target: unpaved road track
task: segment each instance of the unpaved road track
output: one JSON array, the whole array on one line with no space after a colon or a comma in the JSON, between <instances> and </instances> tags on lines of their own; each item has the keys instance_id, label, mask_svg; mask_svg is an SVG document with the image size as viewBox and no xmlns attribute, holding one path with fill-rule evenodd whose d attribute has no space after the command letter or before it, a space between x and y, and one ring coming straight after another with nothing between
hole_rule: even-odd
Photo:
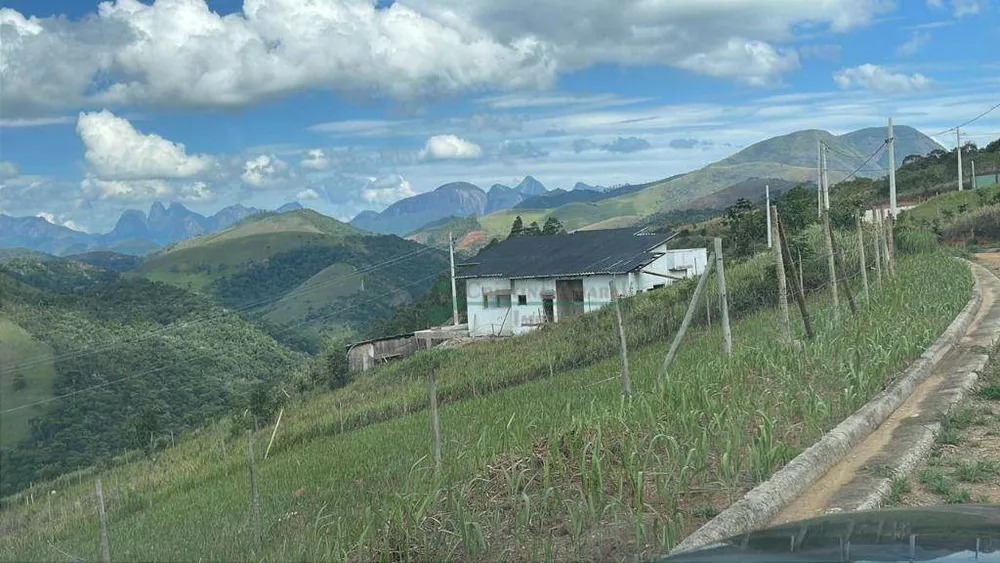
<instances>
[{"instance_id":1,"label":"unpaved road track","mask_svg":"<svg viewBox=\"0 0 1000 563\"><path fill-rule=\"evenodd\" d=\"M972 265L973 273L980 283L983 300L979 311L959 343L942 358L931 374L885 422L821 478L780 512L771 524L775 525L818 516L832 510L856 510L875 489L877 485L926 432L926 427L939 419L968 377L970 365L983 358L983 354L1000 338L1000 279L981 265Z\"/></svg>"}]
</instances>

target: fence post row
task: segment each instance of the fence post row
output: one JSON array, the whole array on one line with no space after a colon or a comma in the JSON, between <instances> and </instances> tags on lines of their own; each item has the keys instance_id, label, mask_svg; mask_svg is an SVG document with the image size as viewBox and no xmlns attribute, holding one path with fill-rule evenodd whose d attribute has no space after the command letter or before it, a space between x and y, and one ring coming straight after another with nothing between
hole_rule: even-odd
<instances>
[{"instance_id":1,"label":"fence post row","mask_svg":"<svg viewBox=\"0 0 1000 563\"><path fill-rule=\"evenodd\" d=\"M807 339L812 340L814 336L810 315L805 302L803 280L800 268L798 270L791 258L791 249L788 243L787 234L779 215L777 217L778 230L780 237L780 245L784 254L784 261L792 270L792 277L798 282L795 286L794 294L802 317ZM801 267L801 253L800 256L800 265Z\"/></svg>"},{"instance_id":2,"label":"fence post row","mask_svg":"<svg viewBox=\"0 0 1000 563\"><path fill-rule=\"evenodd\" d=\"M877 285L880 290L883 285L882 260L880 237L880 221L876 211L874 208L870 210L872 214L873 234L872 244L874 251L874 257Z\"/></svg>"},{"instance_id":3,"label":"fence post row","mask_svg":"<svg viewBox=\"0 0 1000 563\"><path fill-rule=\"evenodd\" d=\"M857 313L857 307L847 277L847 271L844 265L841 250L834 237L831 230L831 240L834 250L834 257L837 269L843 277L843 290L847 298L850 310L855 316Z\"/></svg>"},{"instance_id":4,"label":"fence post row","mask_svg":"<svg viewBox=\"0 0 1000 563\"><path fill-rule=\"evenodd\" d=\"M717 274L718 292L720 301L722 329L724 344L724 351L727 356L731 356L732 352L732 338L728 307L728 299L726 285L725 273L722 249L722 239L718 237L714 239L714 245Z\"/></svg>"},{"instance_id":5,"label":"fence post row","mask_svg":"<svg viewBox=\"0 0 1000 563\"><path fill-rule=\"evenodd\" d=\"M623 395L627 398L631 398L631 389L626 338L617 290L614 280L609 281L609 287L616 317L616 323L617 331L620 343L621 365L620 377Z\"/></svg>"},{"instance_id":6,"label":"fence post row","mask_svg":"<svg viewBox=\"0 0 1000 563\"><path fill-rule=\"evenodd\" d=\"M778 290L778 297L779 319L781 326L781 336L783 343L790 343L791 338L787 291L787 280L778 230L778 211L776 205L772 205L768 212L771 219L770 224L771 230L772 250L776 271ZM777 244L773 244L774 241L779 241Z\"/></svg>"}]
</instances>

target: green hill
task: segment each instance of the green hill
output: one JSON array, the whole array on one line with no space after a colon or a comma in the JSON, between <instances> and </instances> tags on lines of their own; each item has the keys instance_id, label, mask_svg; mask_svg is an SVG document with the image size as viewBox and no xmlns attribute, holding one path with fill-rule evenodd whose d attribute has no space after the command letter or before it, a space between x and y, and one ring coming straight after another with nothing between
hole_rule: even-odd
<instances>
[{"instance_id":1,"label":"green hill","mask_svg":"<svg viewBox=\"0 0 1000 563\"><path fill-rule=\"evenodd\" d=\"M0 450L0 489L6 495L29 484L97 463L105 463L125 448L144 448L232 411L252 407L259 410L260 402L252 400L254 389L267 390L269 396L278 391L273 387L289 380L302 359L256 327L201 296L168 285L137 278L125 278L116 273L65 260L49 260L31 265L25 259L0 267L0 385L3 401L3 412L3 446ZM31 406L54 395L58 400Z\"/></svg>"},{"instance_id":2,"label":"green hill","mask_svg":"<svg viewBox=\"0 0 1000 563\"><path fill-rule=\"evenodd\" d=\"M185 241L147 259L135 272L144 277L200 292L260 322L282 341L309 352L318 352L327 341L361 331L371 322L391 316L396 307L414 300L430 287L435 279L447 266L446 253L391 235L373 235L310 210L299 210L275 215L254 216L222 231Z\"/></svg>"},{"instance_id":3,"label":"green hill","mask_svg":"<svg viewBox=\"0 0 1000 563\"><path fill-rule=\"evenodd\" d=\"M274 428L276 439L267 459L257 453L255 475L261 498L262 552L254 546L245 437L222 424L189 436L156 456L97 470L104 483L112 551L121 560L535 560L643 560L668 550L688 533L762 481L874 395L946 327L971 296L972 280L966 265L938 254L898 256L896 275L855 316L844 310L842 323L834 323L822 285L825 266L816 228L795 235L802 240L816 340L795 351L779 343L770 253L727 265L735 346L732 357L722 355L718 322L708 328L700 312L668 375L662 373L662 360L695 285L690 281L623 300L634 397L622 399L614 312L608 308L520 337L423 352L360 377L342 389L298 396L287 404L279 427L272 421L253 436L264 449ZM26 502L31 493L7 499L0 525L18 532L0 535L0 559L45 560L67 553L90 561L97 556L93 511L72 509L93 500L93 482L42 483L34 491L56 491L51 504ZM440 469L432 461L426 378L429 369L436 373L443 443Z\"/></svg>"}]
</instances>

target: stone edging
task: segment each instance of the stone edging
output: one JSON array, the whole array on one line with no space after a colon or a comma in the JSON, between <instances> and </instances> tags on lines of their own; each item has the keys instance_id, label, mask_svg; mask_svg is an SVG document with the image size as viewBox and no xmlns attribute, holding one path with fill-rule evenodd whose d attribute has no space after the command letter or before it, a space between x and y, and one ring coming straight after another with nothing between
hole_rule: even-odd
<instances>
[{"instance_id":1,"label":"stone edging","mask_svg":"<svg viewBox=\"0 0 1000 563\"><path fill-rule=\"evenodd\" d=\"M890 416L931 373L936 365L962 337L978 312L982 303L982 288L974 276L973 297L943 333L906 369L898 380L792 460L770 478L759 485L677 545L670 553L676 553L693 549L766 526L780 511L822 476L852 449L864 440Z\"/></svg>"}]
</instances>

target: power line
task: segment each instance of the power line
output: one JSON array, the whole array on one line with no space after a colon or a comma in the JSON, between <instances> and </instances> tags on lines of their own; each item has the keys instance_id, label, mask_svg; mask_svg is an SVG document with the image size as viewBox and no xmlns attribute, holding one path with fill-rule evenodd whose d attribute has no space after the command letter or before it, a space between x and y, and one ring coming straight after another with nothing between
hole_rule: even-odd
<instances>
[{"instance_id":1,"label":"power line","mask_svg":"<svg viewBox=\"0 0 1000 563\"><path fill-rule=\"evenodd\" d=\"M181 361L162 365L155 368L67 393L0 411L0 416L16 411L52 402L87 392L110 386L114 384L142 377L165 370L171 367L175 367L193 362L212 358L222 355L222 351L191 357ZM288 326L277 331L272 335L278 335L306 325L320 319L328 318L332 316L361 306L398 292L438 276L450 269L444 269L429 276L422 278L403 286L389 291L372 298L350 306L335 310L310 320Z\"/></svg>"},{"instance_id":2,"label":"power line","mask_svg":"<svg viewBox=\"0 0 1000 563\"><path fill-rule=\"evenodd\" d=\"M928 136L935 137L947 133L968 125L978 120L999 108L1000 108L1000 101L997 104L984 111L975 117L957 126L946 129L942 131Z\"/></svg>"},{"instance_id":3,"label":"power line","mask_svg":"<svg viewBox=\"0 0 1000 563\"><path fill-rule=\"evenodd\" d=\"M861 165L856 168L843 178L840 182L846 181L854 176L863 168L867 165L883 151L887 146L889 141L885 140L882 144L863 161ZM822 144L826 147L829 147L824 143Z\"/></svg>"},{"instance_id":4,"label":"power line","mask_svg":"<svg viewBox=\"0 0 1000 563\"><path fill-rule=\"evenodd\" d=\"M0 373L11 373L15 370L33 367L51 362L63 361L85 356L109 351L122 344L159 335L180 328L189 328L203 323L221 319L231 314L238 314L278 301L288 294L284 293L273 297L251 301L233 309L225 309L216 313L210 313L201 317L169 325L122 338L98 347L91 345L60 353L52 357L41 356L18 363L0 367ZM361 269L345 275L332 278L311 284L306 283L291 291L310 292L357 276L376 271L395 264L410 260L431 250L443 250L429 245L416 250Z\"/></svg>"}]
</instances>

